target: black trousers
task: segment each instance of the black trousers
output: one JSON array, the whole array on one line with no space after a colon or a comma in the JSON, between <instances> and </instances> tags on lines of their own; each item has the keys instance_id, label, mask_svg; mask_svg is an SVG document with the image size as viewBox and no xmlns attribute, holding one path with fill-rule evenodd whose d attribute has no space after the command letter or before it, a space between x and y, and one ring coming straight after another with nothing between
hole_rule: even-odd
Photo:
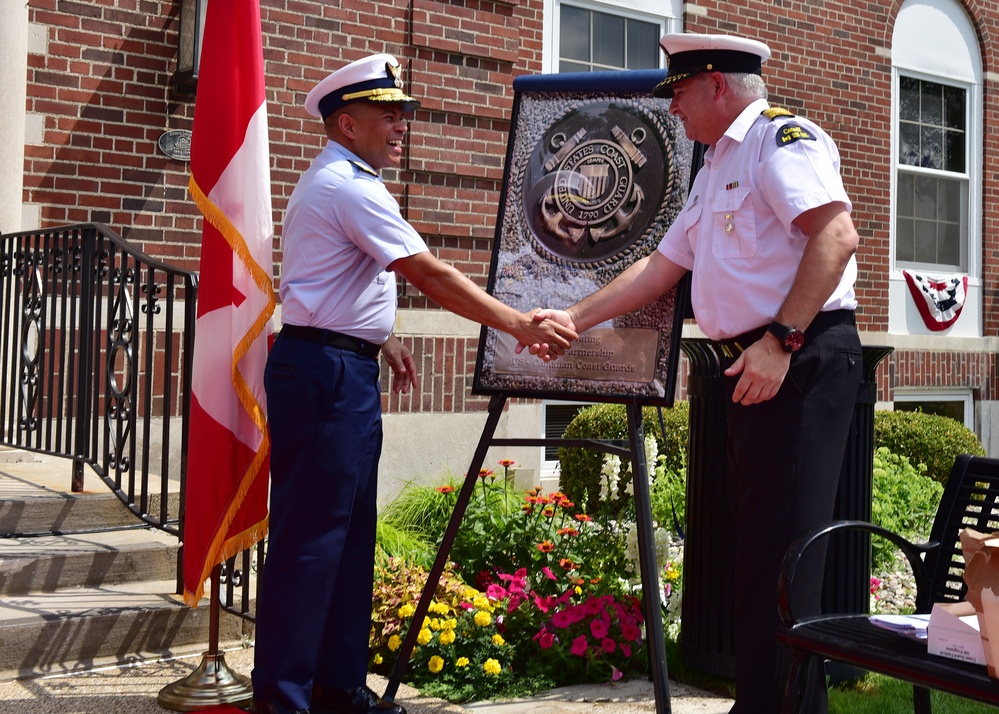
<instances>
[{"instance_id":1,"label":"black trousers","mask_svg":"<svg viewBox=\"0 0 999 714\"><path fill-rule=\"evenodd\" d=\"M730 402L737 378L726 378L729 400L727 409L729 485L735 527L734 642L736 665L736 704L732 711L741 714L772 714L780 710L780 697L786 677L785 664L774 635L779 622L776 589L779 566L791 542L805 532L831 519L848 435L862 373L862 350L852 312L821 313L806 333L805 347L793 355L788 375L777 395L767 402L746 407ZM796 606L807 612L819 613L825 554L813 559L813 572L802 573L797 580L805 586L796 594ZM825 679L819 668L810 678L803 713L822 714L826 711Z\"/></svg>"}]
</instances>

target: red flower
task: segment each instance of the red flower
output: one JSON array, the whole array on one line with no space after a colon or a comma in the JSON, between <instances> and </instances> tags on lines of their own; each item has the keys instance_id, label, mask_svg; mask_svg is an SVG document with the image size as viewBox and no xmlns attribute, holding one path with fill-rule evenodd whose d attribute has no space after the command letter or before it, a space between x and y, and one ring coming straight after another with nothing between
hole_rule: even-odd
<instances>
[{"instance_id":1,"label":"red flower","mask_svg":"<svg viewBox=\"0 0 999 714\"><path fill-rule=\"evenodd\" d=\"M573 642L571 649L571 654L581 657L585 655L588 648L588 641L584 635L579 635Z\"/></svg>"},{"instance_id":2,"label":"red flower","mask_svg":"<svg viewBox=\"0 0 999 714\"><path fill-rule=\"evenodd\" d=\"M638 640L641 634L640 629L632 622L625 621L621 623L621 632L623 637L630 642L634 642Z\"/></svg>"},{"instance_id":3,"label":"red flower","mask_svg":"<svg viewBox=\"0 0 999 714\"><path fill-rule=\"evenodd\" d=\"M601 640L601 645L604 651L609 654L614 652L616 648L616 643L612 638L606 637Z\"/></svg>"},{"instance_id":4,"label":"red flower","mask_svg":"<svg viewBox=\"0 0 999 714\"><path fill-rule=\"evenodd\" d=\"M546 540L536 545L538 551L545 553L551 552L554 548L554 544L550 541Z\"/></svg>"},{"instance_id":5,"label":"red flower","mask_svg":"<svg viewBox=\"0 0 999 714\"><path fill-rule=\"evenodd\" d=\"M436 491L445 494L453 492L456 488L454 486L447 485L443 486L436 487Z\"/></svg>"},{"instance_id":6,"label":"red flower","mask_svg":"<svg viewBox=\"0 0 999 714\"><path fill-rule=\"evenodd\" d=\"M577 521L584 522L588 522L593 521L591 517L585 514L575 514L574 517Z\"/></svg>"},{"instance_id":7,"label":"red flower","mask_svg":"<svg viewBox=\"0 0 999 714\"><path fill-rule=\"evenodd\" d=\"M498 462L498 463L505 468L507 468L515 464L516 463L514 460L510 459L504 459Z\"/></svg>"},{"instance_id":8,"label":"red flower","mask_svg":"<svg viewBox=\"0 0 999 714\"><path fill-rule=\"evenodd\" d=\"M542 650L549 649L554 644L555 638L553 634L544 630L539 635L541 636L537 638L540 646Z\"/></svg>"},{"instance_id":9,"label":"red flower","mask_svg":"<svg viewBox=\"0 0 999 714\"><path fill-rule=\"evenodd\" d=\"M492 470L484 469L480 469L478 476L480 479L484 479L489 476L492 476L493 472Z\"/></svg>"},{"instance_id":10,"label":"red flower","mask_svg":"<svg viewBox=\"0 0 999 714\"><path fill-rule=\"evenodd\" d=\"M552 518L555 514L555 510L552 506L548 506L543 509L543 515L547 518Z\"/></svg>"},{"instance_id":11,"label":"red flower","mask_svg":"<svg viewBox=\"0 0 999 714\"><path fill-rule=\"evenodd\" d=\"M574 562L567 558L562 558L559 562L560 567L566 570L572 571L578 567Z\"/></svg>"},{"instance_id":12,"label":"red flower","mask_svg":"<svg viewBox=\"0 0 999 714\"><path fill-rule=\"evenodd\" d=\"M595 619L590 622L590 630L592 635L597 639L602 639L607 637L608 631L607 625L601 619Z\"/></svg>"},{"instance_id":13,"label":"red flower","mask_svg":"<svg viewBox=\"0 0 999 714\"><path fill-rule=\"evenodd\" d=\"M577 529L570 527L566 527L558 530L557 533L558 535L563 536L567 535L570 536L576 536L580 533Z\"/></svg>"}]
</instances>

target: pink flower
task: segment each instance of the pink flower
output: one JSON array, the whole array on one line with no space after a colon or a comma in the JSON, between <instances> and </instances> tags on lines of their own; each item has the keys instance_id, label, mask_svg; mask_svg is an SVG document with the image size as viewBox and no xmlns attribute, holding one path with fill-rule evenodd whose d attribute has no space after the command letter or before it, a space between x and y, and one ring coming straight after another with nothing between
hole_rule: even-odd
<instances>
[{"instance_id":1,"label":"pink flower","mask_svg":"<svg viewBox=\"0 0 999 714\"><path fill-rule=\"evenodd\" d=\"M623 672L617 668L612 666L612 681L616 681L620 680L623 676Z\"/></svg>"},{"instance_id":2,"label":"pink flower","mask_svg":"<svg viewBox=\"0 0 999 714\"><path fill-rule=\"evenodd\" d=\"M584 635L580 635L574 640L570 650L572 654L580 657L584 656L588 648L588 640Z\"/></svg>"},{"instance_id":3,"label":"pink flower","mask_svg":"<svg viewBox=\"0 0 999 714\"><path fill-rule=\"evenodd\" d=\"M606 637L608 633L608 629L606 624L601 620L595 619L590 622L590 630L593 636L598 639L601 639Z\"/></svg>"},{"instance_id":4,"label":"pink flower","mask_svg":"<svg viewBox=\"0 0 999 714\"><path fill-rule=\"evenodd\" d=\"M499 585L495 584L490 584L486 589L486 593L489 598L495 600L502 600L509 596L506 589Z\"/></svg>"},{"instance_id":5,"label":"pink flower","mask_svg":"<svg viewBox=\"0 0 999 714\"><path fill-rule=\"evenodd\" d=\"M559 611L553 615L552 623L559 628L565 628L574 623L573 620L567 611Z\"/></svg>"},{"instance_id":6,"label":"pink flower","mask_svg":"<svg viewBox=\"0 0 999 714\"><path fill-rule=\"evenodd\" d=\"M517 609L520 605L525 600L525 596L521 593L513 593L510 597L508 607L508 612L512 612Z\"/></svg>"},{"instance_id":7,"label":"pink flower","mask_svg":"<svg viewBox=\"0 0 999 714\"><path fill-rule=\"evenodd\" d=\"M629 645L625 643L621 643L620 648L625 657L629 657L630 659L632 653Z\"/></svg>"},{"instance_id":8,"label":"pink flower","mask_svg":"<svg viewBox=\"0 0 999 714\"><path fill-rule=\"evenodd\" d=\"M621 632L623 637L630 642L634 642L638 640L641 634L640 629L632 622L625 621L621 623Z\"/></svg>"},{"instance_id":9,"label":"pink flower","mask_svg":"<svg viewBox=\"0 0 999 714\"><path fill-rule=\"evenodd\" d=\"M540 647L544 650L548 649L553 646L555 639L553 634L549 632L544 632L539 639L539 643Z\"/></svg>"},{"instance_id":10,"label":"pink flower","mask_svg":"<svg viewBox=\"0 0 999 714\"><path fill-rule=\"evenodd\" d=\"M601 640L601 646L604 651L609 654L614 652L616 648L616 642L612 638L606 637Z\"/></svg>"},{"instance_id":11,"label":"pink flower","mask_svg":"<svg viewBox=\"0 0 999 714\"><path fill-rule=\"evenodd\" d=\"M542 571L549 580L555 581L557 578L548 566L543 566Z\"/></svg>"},{"instance_id":12,"label":"pink flower","mask_svg":"<svg viewBox=\"0 0 999 714\"><path fill-rule=\"evenodd\" d=\"M535 604L542 613L547 613L554 603L554 599L550 597L542 597L532 591L531 594L534 599Z\"/></svg>"},{"instance_id":13,"label":"pink flower","mask_svg":"<svg viewBox=\"0 0 999 714\"><path fill-rule=\"evenodd\" d=\"M592 596L585 602L586 613L590 615L596 615L602 608L602 603L600 597Z\"/></svg>"}]
</instances>

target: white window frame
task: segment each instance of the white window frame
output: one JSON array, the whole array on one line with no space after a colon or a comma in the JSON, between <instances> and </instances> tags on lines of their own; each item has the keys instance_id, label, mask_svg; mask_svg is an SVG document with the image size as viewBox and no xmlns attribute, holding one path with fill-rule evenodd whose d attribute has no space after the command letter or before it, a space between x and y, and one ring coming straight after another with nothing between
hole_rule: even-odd
<instances>
[{"instance_id":1,"label":"white window frame","mask_svg":"<svg viewBox=\"0 0 999 714\"><path fill-rule=\"evenodd\" d=\"M584 407L593 406L594 402L570 400L549 400L547 399L542 401L541 405L542 413L542 436L547 439L548 406L571 406L575 405ZM539 457L541 465L541 479L547 479L556 478L559 474L559 462L557 458L553 460L546 460L545 455L545 447L541 446L539 453Z\"/></svg>"},{"instance_id":2,"label":"white window frame","mask_svg":"<svg viewBox=\"0 0 999 714\"><path fill-rule=\"evenodd\" d=\"M960 402L964 404L963 425L975 432L974 401L973 392L969 389L943 389L925 390L905 389L896 387L894 391L894 402Z\"/></svg>"},{"instance_id":3,"label":"white window frame","mask_svg":"<svg viewBox=\"0 0 999 714\"><path fill-rule=\"evenodd\" d=\"M978 38L973 23L958 0L905 0L898 13L891 41L892 85L891 106L888 307L888 330L889 334L932 335L938 337L982 337L982 224L983 134L984 119L983 98L984 70ZM905 280L903 269L918 269L933 277L943 277L957 271L947 266L902 262L897 259L897 240L896 231L898 188L899 76L911 77L962 88L967 91L966 133L968 138L966 157L968 222L966 227L967 235L962 251L966 254L965 266L961 273L968 276L968 293L962 314L953 325L942 332L931 331L923 322Z\"/></svg>"},{"instance_id":4,"label":"white window frame","mask_svg":"<svg viewBox=\"0 0 999 714\"><path fill-rule=\"evenodd\" d=\"M635 0L623 1L569 0L544 0L543 31L544 37L542 63L544 73L554 73L558 71L558 49L560 45L559 28L559 13L562 4L660 25L660 35L672 32L682 32L682 0ZM659 68L665 67L665 56L660 53Z\"/></svg>"}]
</instances>

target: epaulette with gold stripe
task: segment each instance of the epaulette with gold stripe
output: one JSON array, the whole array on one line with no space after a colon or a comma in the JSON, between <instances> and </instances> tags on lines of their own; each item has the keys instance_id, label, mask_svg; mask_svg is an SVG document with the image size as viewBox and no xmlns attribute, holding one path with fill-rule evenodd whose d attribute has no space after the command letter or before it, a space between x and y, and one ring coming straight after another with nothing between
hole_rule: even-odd
<instances>
[{"instance_id":1,"label":"epaulette with gold stripe","mask_svg":"<svg viewBox=\"0 0 999 714\"><path fill-rule=\"evenodd\" d=\"M795 116L792 112L786 109L779 107L769 107L760 113L772 121L776 118L782 116Z\"/></svg>"},{"instance_id":2,"label":"epaulette with gold stripe","mask_svg":"<svg viewBox=\"0 0 999 714\"><path fill-rule=\"evenodd\" d=\"M350 160L350 162L357 168L362 171L377 177L379 174L374 170L370 167L358 161Z\"/></svg>"}]
</instances>

